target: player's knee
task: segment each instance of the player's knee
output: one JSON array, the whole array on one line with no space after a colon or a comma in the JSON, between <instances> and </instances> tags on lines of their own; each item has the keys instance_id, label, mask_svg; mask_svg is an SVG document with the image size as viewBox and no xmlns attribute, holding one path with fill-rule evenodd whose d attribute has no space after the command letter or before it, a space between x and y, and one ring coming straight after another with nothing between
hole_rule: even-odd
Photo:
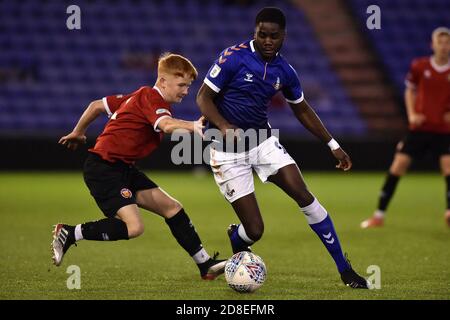
<instances>
[{"instance_id":1,"label":"player's knee","mask_svg":"<svg viewBox=\"0 0 450 320\"><path fill-rule=\"evenodd\" d=\"M181 203L176 200L175 200L165 207L162 214L167 219L168 219L176 215L183 207Z\"/></svg>"},{"instance_id":2,"label":"player's knee","mask_svg":"<svg viewBox=\"0 0 450 320\"><path fill-rule=\"evenodd\" d=\"M450 156L446 155L440 158L440 163L441 171L443 176L449 176L450 174Z\"/></svg>"},{"instance_id":3,"label":"player's knee","mask_svg":"<svg viewBox=\"0 0 450 320\"><path fill-rule=\"evenodd\" d=\"M143 234L145 229L144 224L140 222L139 223L135 222L137 223L127 223L128 233L129 240L130 239L135 238Z\"/></svg>"},{"instance_id":4,"label":"player's knee","mask_svg":"<svg viewBox=\"0 0 450 320\"><path fill-rule=\"evenodd\" d=\"M396 155L392 164L389 170L390 174L392 174L396 176L404 176L409 168L411 162L411 158L408 155L404 154L396 154Z\"/></svg>"},{"instance_id":5,"label":"player's knee","mask_svg":"<svg viewBox=\"0 0 450 320\"><path fill-rule=\"evenodd\" d=\"M399 177L405 175L408 169L407 167L393 166L392 166L389 171L390 173L391 174Z\"/></svg>"}]
</instances>

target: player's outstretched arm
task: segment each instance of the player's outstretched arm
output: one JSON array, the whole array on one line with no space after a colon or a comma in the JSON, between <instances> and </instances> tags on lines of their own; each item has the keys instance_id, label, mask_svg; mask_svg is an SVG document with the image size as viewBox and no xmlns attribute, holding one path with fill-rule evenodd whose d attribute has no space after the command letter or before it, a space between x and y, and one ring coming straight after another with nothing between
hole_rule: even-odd
<instances>
[{"instance_id":1,"label":"player's outstretched arm","mask_svg":"<svg viewBox=\"0 0 450 320\"><path fill-rule=\"evenodd\" d=\"M198 120L194 121L188 121L167 117L160 120L158 124L158 128L165 133L170 134L174 131L178 129L183 129L192 132L196 133L203 137L203 133L205 118L203 115Z\"/></svg>"},{"instance_id":2,"label":"player's outstretched arm","mask_svg":"<svg viewBox=\"0 0 450 320\"><path fill-rule=\"evenodd\" d=\"M339 162L335 167L346 171L351 169L352 163L350 158L346 152L339 146L325 127L320 119L315 112L310 106L305 99L299 103L290 105L296 117L302 124L308 130L322 141L328 144L334 156Z\"/></svg>"},{"instance_id":3,"label":"player's outstretched arm","mask_svg":"<svg viewBox=\"0 0 450 320\"><path fill-rule=\"evenodd\" d=\"M106 113L102 100L95 100L88 106L80 118L77 124L71 133L65 136L61 137L58 143L67 147L72 150L76 150L79 145L86 143L86 138L85 133L89 125L102 113Z\"/></svg>"}]
</instances>

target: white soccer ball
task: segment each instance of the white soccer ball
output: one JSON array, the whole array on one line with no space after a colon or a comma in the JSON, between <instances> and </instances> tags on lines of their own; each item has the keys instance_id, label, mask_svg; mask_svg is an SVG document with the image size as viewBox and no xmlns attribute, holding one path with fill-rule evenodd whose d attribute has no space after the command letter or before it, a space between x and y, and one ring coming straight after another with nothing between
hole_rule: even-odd
<instances>
[{"instance_id":1,"label":"white soccer ball","mask_svg":"<svg viewBox=\"0 0 450 320\"><path fill-rule=\"evenodd\" d=\"M241 292L253 292L262 286L266 278L267 270L264 262L259 256L253 253L244 251L235 254L228 260L225 266L225 278L229 286L236 291Z\"/></svg>"}]
</instances>

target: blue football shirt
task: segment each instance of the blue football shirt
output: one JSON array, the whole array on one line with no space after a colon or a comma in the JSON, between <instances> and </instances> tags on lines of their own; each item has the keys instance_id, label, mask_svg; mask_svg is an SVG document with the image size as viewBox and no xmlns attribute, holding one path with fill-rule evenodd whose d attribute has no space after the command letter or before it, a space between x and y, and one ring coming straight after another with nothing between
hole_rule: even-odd
<instances>
[{"instance_id":1,"label":"blue football shirt","mask_svg":"<svg viewBox=\"0 0 450 320\"><path fill-rule=\"evenodd\" d=\"M272 98L280 89L289 103L300 103L303 99L303 93L297 73L289 63L279 54L270 62L264 61L255 50L254 39L225 49L211 67L203 82L218 94L215 103L221 115L230 123L245 130L252 128L256 129L269 128L267 113L267 109Z\"/></svg>"}]
</instances>

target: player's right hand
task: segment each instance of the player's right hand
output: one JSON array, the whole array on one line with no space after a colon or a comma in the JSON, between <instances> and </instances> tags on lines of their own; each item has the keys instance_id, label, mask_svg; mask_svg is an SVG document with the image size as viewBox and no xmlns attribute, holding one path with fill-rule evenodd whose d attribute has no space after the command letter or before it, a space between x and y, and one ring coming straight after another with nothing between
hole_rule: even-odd
<instances>
[{"instance_id":1,"label":"player's right hand","mask_svg":"<svg viewBox=\"0 0 450 320\"><path fill-rule=\"evenodd\" d=\"M194 125L194 129L193 131L200 135L203 139L204 135L203 130L205 127L206 117L202 116L198 119L199 120L194 121L193 127Z\"/></svg>"},{"instance_id":2,"label":"player's right hand","mask_svg":"<svg viewBox=\"0 0 450 320\"><path fill-rule=\"evenodd\" d=\"M86 142L86 137L84 134L80 134L75 132L71 132L71 133L65 136L61 137L58 143L66 147L71 150L76 150L80 144L85 144Z\"/></svg>"},{"instance_id":3,"label":"player's right hand","mask_svg":"<svg viewBox=\"0 0 450 320\"><path fill-rule=\"evenodd\" d=\"M422 114L418 113L414 113L410 115L408 121L409 119L410 124L414 126L420 126L426 119L426 117Z\"/></svg>"}]
</instances>

